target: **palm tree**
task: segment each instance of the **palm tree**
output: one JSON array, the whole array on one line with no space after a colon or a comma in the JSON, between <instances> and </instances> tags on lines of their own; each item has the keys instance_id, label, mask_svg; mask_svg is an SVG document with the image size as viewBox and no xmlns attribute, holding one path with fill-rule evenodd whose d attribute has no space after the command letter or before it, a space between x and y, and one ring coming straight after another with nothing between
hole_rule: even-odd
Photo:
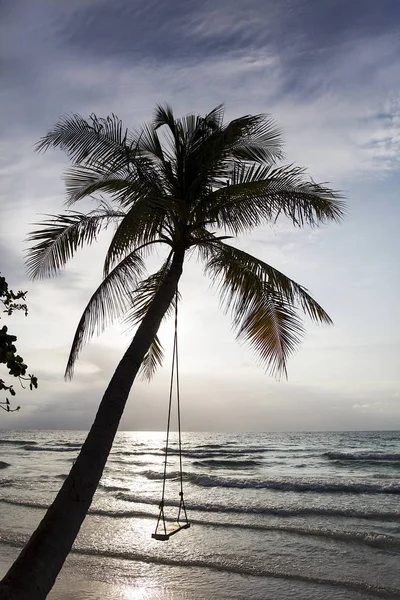
<instances>
[{"instance_id":1,"label":"palm tree","mask_svg":"<svg viewBox=\"0 0 400 600\"><path fill-rule=\"evenodd\" d=\"M227 243L228 239L285 216L298 228L342 219L344 206L337 193L308 179L301 168L276 165L282 157L281 135L274 123L267 115L247 115L224 124L223 107L219 106L204 116L191 115L177 119L169 106L157 106L153 120L139 131L127 132L115 115L102 119L92 115L88 121L78 115L66 116L38 143L39 151L58 146L67 153L73 163L66 176L67 205L99 195L96 208L86 214L70 210L46 220L30 235L29 272L34 279L55 275L80 248L95 241L102 230L115 224L115 230L105 258L103 280L85 308L74 338L65 375L71 378L76 359L83 345L109 323L125 314L138 327L105 392L93 424L79 455L56 498L33 535L0 585L0 599L39 600L47 596L71 548L89 508L108 456L133 382L141 366L149 377L161 359L162 350L156 333L162 320L174 303L185 257L195 252L203 262L205 272L218 286L225 309L231 312L238 338L247 342L271 373L285 373L288 356L297 346L303 332L299 308L316 322L331 324L329 316L303 287L270 265ZM166 248L165 259L157 272L144 276L144 259L158 245ZM110 197L111 203L104 202L103 193Z\"/></svg>"}]
</instances>

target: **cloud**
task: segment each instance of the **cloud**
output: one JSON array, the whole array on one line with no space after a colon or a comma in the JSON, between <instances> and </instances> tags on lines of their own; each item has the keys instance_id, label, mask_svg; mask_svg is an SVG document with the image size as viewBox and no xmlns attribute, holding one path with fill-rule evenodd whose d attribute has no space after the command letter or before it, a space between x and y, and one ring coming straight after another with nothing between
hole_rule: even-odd
<instances>
[{"instance_id":1,"label":"cloud","mask_svg":"<svg viewBox=\"0 0 400 600\"><path fill-rule=\"evenodd\" d=\"M276 386L256 367L253 355L233 341L229 318L220 316L217 293L210 291L194 261L187 265L182 283L182 350L188 400L187 427L196 429L255 428L267 429L348 428L389 426L398 419L396 365L398 276L398 170L400 151L400 96L397 23L400 9L396 0L354 2L301 0L231 2L224 0L158 2L74 0L56 2L16 0L3 6L0 31L3 83L0 91L2 132L0 174L0 266L13 288L29 289L30 317L13 321L30 368L41 377L40 390L28 396L19 426L87 428L110 375L129 340L118 326L83 351L73 384L64 384L62 378L71 339L82 310L100 280L107 235L91 249L80 253L60 278L34 284L27 279L23 263L24 239L42 213L60 213L64 196L62 174L68 161L61 153L34 154L34 144L63 113L100 114L118 113L129 127L150 119L155 103L169 101L178 115L191 111L204 112L225 101L228 120L245 113L270 112L283 128L288 161L307 166L312 177L346 190L352 208L345 224L312 232L293 230L285 223L261 229L238 243L306 285L334 318L336 329L308 328L308 337L288 368L292 383ZM163 428L166 375L161 373L151 386L136 383L123 421L124 428ZM168 353L171 325L166 323L161 332Z\"/></svg>"}]
</instances>

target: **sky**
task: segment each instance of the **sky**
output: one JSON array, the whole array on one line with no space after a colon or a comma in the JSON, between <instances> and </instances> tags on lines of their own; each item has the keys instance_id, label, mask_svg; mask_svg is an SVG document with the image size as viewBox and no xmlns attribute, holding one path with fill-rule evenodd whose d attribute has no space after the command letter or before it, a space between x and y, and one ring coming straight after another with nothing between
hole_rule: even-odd
<instances>
[{"instance_id":1,"label":"sky","mask_svg":"<svg viewBox=\"0 0 400 600\"><path fill-rule=\"evenodd\" d=\"M349 207L345 222L312 230L293 229L289 222L259 229L238 239L238 246L270 263L309 289L332 317L335 327L317 327L306 320L306 337L288 365L288 380L277 381L264 371L250 351L236 342L228 316L221 312L218 297L194 260L186 265L180 288L180 358L183 429L194 431L303 431L400 429L400 330L398 312L400 285L398 225L400 216L400 5L398 0L201 0L141 0L12 0L0 0L0 129L0 270L13 289L28 290L29 317L1 318L18 336L18 349L39 381L38 391L18 390L19 413L0 414L0 428L88 429L107 384L133 333L118 324L88 345L82 353L72 382L64 382L63 374L75 328L86 303L101 280L101 268L107 245L107 234L88 250L81 251L57 279L30 282L24 264L27 234L45 214L63 213L65 156L56 150L37 155L33 146L64 114L79 113L83 116L117 114L129 128L151 120L155 104L169 102L177 115L207 112L220 103L225 103L227 120L246 114L269 113L282 128L287 162L305 166L312 178L344 192ZM164 430L166 421L173 326L168 321L159 332L167 355L164 365L150 384L136 380L120 426L126 430ZM149 263L150 270L158 265L156 256Z\"/></svg>"}]
</instances>

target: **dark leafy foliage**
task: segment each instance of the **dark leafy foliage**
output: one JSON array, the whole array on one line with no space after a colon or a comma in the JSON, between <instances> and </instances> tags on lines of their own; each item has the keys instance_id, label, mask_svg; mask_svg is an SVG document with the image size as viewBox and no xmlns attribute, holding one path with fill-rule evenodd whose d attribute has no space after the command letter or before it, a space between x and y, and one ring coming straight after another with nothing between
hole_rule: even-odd
<instances>
[{"instance_id":1,"label":"dark leafy foliage","mask_svg":"<svg viewBox=\"0 0 400 600\"><path fill-rule=\"evenodd\" d=\"M17 354L17 349L15 345L17 338L15 335L10 334L5 324L0 330L0 364L5 364L9 375L18 379L22 387L24 387L23 381L29 382L30 390L38 387L37 378L29 373L26 377L27 370L27 366L24 362L22 357ZM28 311L25 301L27 292L20 291L16 293L9 289L7 282L4 277L0 276L0 301L3 305L5 313L9 316L15 311L22 310L27 317ZM0 407L7 412L13 412L18 411L20 407L13 408L7 396L4 401L0 401ZM16 392L13 385L7 385L3 379L0 379L0 391L8 391L11 396L15 396Z\"/></svg>"}]
</instances>

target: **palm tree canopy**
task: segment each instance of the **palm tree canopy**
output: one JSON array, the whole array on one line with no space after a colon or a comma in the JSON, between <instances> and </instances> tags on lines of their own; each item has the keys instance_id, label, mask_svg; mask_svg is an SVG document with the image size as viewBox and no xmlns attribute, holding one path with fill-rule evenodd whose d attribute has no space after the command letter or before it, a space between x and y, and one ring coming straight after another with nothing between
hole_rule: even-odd
<instances>
[{"instance_id":1,"label":"palm tree canopy","mask_svg":"<svg viewBox=\"0 0 400 600\"><path fill-rule=\"evenodd\" d=\"M112 225L114 233L105 258L103 280L86 307L76 331L65 375L72 376L74 364L80 350L93 334L101 332L107 324L126 315L130 322L137 325L146 313L177 249L197 251L204 264L204 271L218 287L225 310L231 312L238 338L247 342L264 365L276 374L285 373L288 355L297 347L303 333L299 308L316 322L330 324L331 319L305 288L266 263L227 243L225 239L249 232L258 226L274 223L281 216L288 218L296 228L306 225L313 227L329 221L339 221L344 215L344 204L338 193L309 179L301 168L276 164L283 158L281 133L268 115L246 115L224 124L223 106L218 106L205 116L191 114L176 119L170 106L156 106L153 121L139 130L127 131L115 114L103 119L93 115L87 120L76 114L63 117L38 143L38 151L58 146L66 152L73 164L66 173L66 203L69 208L84 197L97 200L97 207L86 214L69 209L63 214L50 216L28 238L33 243L26 262L32 278L51 277L61 269L79 248L96 240L102 230ZM159 271L144 278L144 260L157 244L167 245L169 252ZM150 377L162 357L162 348L156 336L143 364L143 372Z\"/></svg>"}]
</instances>

